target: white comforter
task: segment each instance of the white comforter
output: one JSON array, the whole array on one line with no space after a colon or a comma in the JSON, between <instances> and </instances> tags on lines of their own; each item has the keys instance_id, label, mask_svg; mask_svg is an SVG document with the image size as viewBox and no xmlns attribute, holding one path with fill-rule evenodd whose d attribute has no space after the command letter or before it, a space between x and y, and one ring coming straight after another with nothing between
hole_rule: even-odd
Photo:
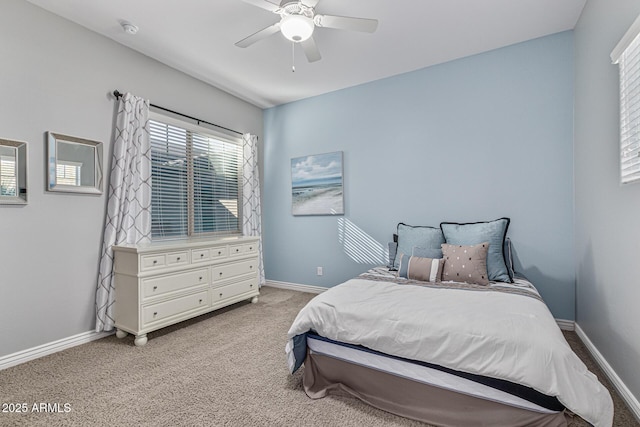
<instances>
[{"instance_id":1,"label":"white comforter","mask_svg":"<svg viewBox=\"0 0 640 427\"><path fill-rule=\"evenodd\" d=\"M460 371L502 379L525 385L550 396L556 396L563 405L597 427L612 426L613 404L609 392L586 367L568 345L546 305L537 299L525 296L505 293L433 288L356 278L334 287L317 296L300 311L288 333L289 341L286 348L291 369L293 369L293 337L313 330L325 337L339 341L363 346L388 354L436 364Z\"/></svg>"}]
</instances>

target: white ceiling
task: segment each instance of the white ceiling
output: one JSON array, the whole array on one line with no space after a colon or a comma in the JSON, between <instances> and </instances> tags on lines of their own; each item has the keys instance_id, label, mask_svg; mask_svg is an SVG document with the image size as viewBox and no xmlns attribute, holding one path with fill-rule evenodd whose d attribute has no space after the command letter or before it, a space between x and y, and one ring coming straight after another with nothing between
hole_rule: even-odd
<instances>
[{"instance_id":1,"label":"white ceiling","mask_svg":"<svg viewBox=\"0 0 640 427\"><path fill-rule=\"evenodd\" d=\"M34 4L79 24L157 60L264 108L329 92L574 28L586 0L320 0L315 13L379 19L378 30L372 34L321 28L315 30L314 37L322 55L320 62L308 63L300 47L296 45L295 56L296 73L291 72L292 58L292 44L278 33L247 48L237 48L234 43L253 33L278 21L278 15L238 0L27 0ZM134 36L125 33L118 22L128 20L140 28Z\"/></svg>"}]
</instances>

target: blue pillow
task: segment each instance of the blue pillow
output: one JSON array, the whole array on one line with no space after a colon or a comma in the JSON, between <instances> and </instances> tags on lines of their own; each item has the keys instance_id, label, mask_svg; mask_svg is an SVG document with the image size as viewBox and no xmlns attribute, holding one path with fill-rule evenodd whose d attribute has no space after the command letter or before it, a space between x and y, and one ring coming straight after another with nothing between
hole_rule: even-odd
<instances>
[{"instance_id":1,"label":"blue pillow","mask_svg":"<svg viewBox=\"0 0 640 427\"><path fill-rule=\"evenodd\" d=\"M440 228L425 226L411 226L400 222L397 227L397 240L398 244L397 251L397 255L394 261L394 268L398 269L399 263L399 255L402 253L408 256L411 255L414 247L419 247L437 249L441 249L441 244L446 243Z\"/></svg>"},{"instance_id":2,"label":"blue pillow","mask_svg":"<svg viewBox=\"0 0 640 427\"><path fill-rule=\"evenodd\" d=\"M443 258L443 253L441 248L437 249L433 248L427 248L415 246L412 250L411 256L426 258L437 259Z\"/></svg>"},{"instance_id":3,"label":"blue pillow","mask_svg":"<svg viewBox=\"0 0 640 427\"><path fill-rule=\"evenodd\" d=\"M440 224L441 229L447 244L462 245L473 245L485 242L489 242L489 247L487 257L487 268L489 280L512 283L506 264L503 250L507 231L510 222L510 218L501 218L494 221L471 223L458 223L444 222Z\"/></svg>"}]
</instances>

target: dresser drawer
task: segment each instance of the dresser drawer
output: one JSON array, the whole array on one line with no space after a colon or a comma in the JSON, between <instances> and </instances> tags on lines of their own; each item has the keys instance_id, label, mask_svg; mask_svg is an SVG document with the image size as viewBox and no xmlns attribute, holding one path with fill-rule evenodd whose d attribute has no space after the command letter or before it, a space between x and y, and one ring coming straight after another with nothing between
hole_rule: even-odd
<instances>
[{"instance_id":1,"label":"dresser drawer","mask_svg":"<svg viewBox=\"0 0 640 427\"><path fill-rule=\"evenodd\" d=\"M252 279L228 285L219 287L212 290L212 303L214 304L220 301L242 294L253 291L258 289L258 285L256 279Z\"/></svg>"},{"instance_id":2,"label":"dresser drawer","mask_svg":"<svg viewBox=\"0 0 640 427\"><path fill-rule=\"evenodd\" d=\"M236 262L212 267L212 281L216 282L251 273L255 273L257 270L257 259L253 259L251 260Z\"/></svg>"},{"instance_id":3,"label":"dresser drawer","mask_svg":"<svg viewBox=\"0 0 640 427\"><path fill-rule=\"evenodd\" d=\"M208 261L210 260L210 250L208 249L194 249L192 250L191 251L191 259L192 263L196 263Z\"/></svg>"},{"instance_id":4,"label":"dresser drawer","mask_svg":"<svg viewBox=\"0 0 640 427\"><path fill-rule=\"evenodd\" d=\"M216 259L225 258L229 256L228 247L226 246L221 246L219 247L214 247L209 249L210 253L210 259L214 260Z\"/></svg>"},{"instance_id":5,"label":"dresser drawer","mask_svg":"<svg viewBox=\"0 0 640 427\"><path fill-rule=\"evenodd\" d=\"M166 265L169 267L175 266L186 265L189 263L189 259L188 252L178 252L170 253L166 255Z\"/></svg>"},{"instance_id":6,"label":"dresser drawer","mask_svg":"<svg viewBox=\"0 0 640 427\"><path fill-rule=\"evenodd\" d=\"M187 272L172 274L142 280L143 294L143 298L153 297L167 293L180 290L199 285L204 285L208 283L208 269L204 268Z\"/></svg>"},{"instance_id":7,"label":"dresser drawer","mask_svg":"<svg viewBox=\"0 0 640 427\"><path fill-rule=\"evenodd\" d=\"M182 313L200 309L206 309L209 305L209 291L205 290L197 293L177 298L157 304L148 305L142 307L142 321L143 325L159 321Z\"/></svg>"},{"instance_id":8,"label":"dresser drawer","mask_svg":"<svg viewBox=\"0 0 640 427\"><path fill-rule=\"evenodd\" d=\"M230 246L230 256L242 255L253 254L258 252L258 247L257 242L247 244L233 245Z\"/></svg>"},{"instance_id":9,"label":"dresser drawer","mask_svg":"<svg viewBox=\"0 0 640 427\"><path fill-rule=\"evenodd\" d=\"M166 254L151 254L149 255L145 255L141 256L141 270L149 270L166 266Z\"/></svg>"}]
</instances>

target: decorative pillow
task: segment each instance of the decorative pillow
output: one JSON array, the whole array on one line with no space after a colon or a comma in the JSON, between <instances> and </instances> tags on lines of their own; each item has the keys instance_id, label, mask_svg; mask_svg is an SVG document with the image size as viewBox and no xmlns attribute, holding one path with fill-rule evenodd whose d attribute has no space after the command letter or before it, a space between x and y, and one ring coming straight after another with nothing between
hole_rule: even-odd
<instances>
[{"instance_id":1,"label":"decorative pillow","mask_svg":"<svg viewBox=\"0 0 640 427\"><path fill-rule=\"evenodd\" d=\"M401 254L399 260L400 264L398 272L398 277L402 277L414 280L433 282L440 282L442 279L442 275L444 264L444 259L435 259L412 256Z\"/></svg>"},{"instance_id":2,"label":"decorative pillow","mask_svg":"<svg viewBox=\"0 0 640 427\"><path fill-rule=\"evenodd\" d=\"M513 258L512 247L510 238L506 237L505 240L503 251L505 259L505 263L507 268L508 273L512 281L515 276L514 263Z\"/></svg>"},{"instance_id":3,"label":"decorative pillow","mask_svg":"<svg viewBox=\"0 0 640 427\"><path fill-rule=\"evenodd\" d=\"M487 258L487 269L489 276L489 280L499 281L511 283L512 281L509 275L505 261L503 249L506 233L510 222L509 218L501 218L494 221L473 223L456 223L444 222L440 224L446 243L456 245L476 245L484 242L488 242L489 246Z\"/></svg>"},{"instance_id":4,"label":"decorative pillow","mask_svg":"<svg viewBox=\"0 0 640 427\"><path fill-rule=\"evenodd\" d=\"M398 246L397 242L388 242L389 263L388 263L387 267L391 270L395 270L394 266L394 262L397 254L397 246Z\"/></svg>"},{"instance_id":5,"label":"decorative pillow","mask_svg":"<svg viewBox=\"0 0 640 427\"><path fill-rule=\"evenodd\" d=\"M433 258L438 259L443 257L442 249L418 247L417 245L412 248L412 256L427 258Z\"/></svg>"},{"instance_id":6,"label":"decorative pillow","mask_svg":"<svg viewBox=\"0 0 640 427\"><path fill-rule=\"evenodd\" d=\"M442 248L444 260L444 266L442 276L442 281L451 281L464 282L473 284L486 285L489 283L486 264L488 251L490 246L488 242L484 242L477 245L464 246L460 245L442 244Z\"/></svg>"},{"instance_id":7,"label":"decorative pillow","mask_svg":"<svg viewBox=\"0 0 640 427\"><path fill-rule=\"evenodd\" d=\"M414 246L439 249L441 244L445 242L441 229L427 226L413 226L402 223L399 223L397 227L398 243L397 251L398 255L401 253L407 255L411 254ZM393 265L396 269L399 265L399 258L397 255Z\"/></svg>"}]
</instances>

